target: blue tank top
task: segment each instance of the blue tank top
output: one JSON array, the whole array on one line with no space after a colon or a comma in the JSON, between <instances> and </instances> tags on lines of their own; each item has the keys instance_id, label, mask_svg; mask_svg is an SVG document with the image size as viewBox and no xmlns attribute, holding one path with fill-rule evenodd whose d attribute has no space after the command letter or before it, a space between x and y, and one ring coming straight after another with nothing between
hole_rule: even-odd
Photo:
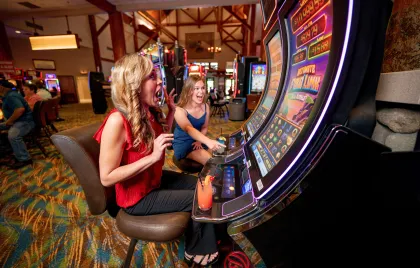
<instances>
[{"instance_id":1,"label":"blue tank top","mask_svg":"<svg viewBox=\"0 0 420 268\"><path fill-rule=\"evenodd\" d=\"M192 149L192 143L196 141L187 133L175 122L174 138L173 143L173 147L175 154L176 155L178 159L184 158ZM201 131L201 129L204 124L206 119L206 115L207 111L206 112L207 105L205 105L205 111L203 115L199 118L196 118L189 114L187 110L183 109L187 112L187 118L190 122L193 127L199 131Z\"/></svg>"}]
</instances>

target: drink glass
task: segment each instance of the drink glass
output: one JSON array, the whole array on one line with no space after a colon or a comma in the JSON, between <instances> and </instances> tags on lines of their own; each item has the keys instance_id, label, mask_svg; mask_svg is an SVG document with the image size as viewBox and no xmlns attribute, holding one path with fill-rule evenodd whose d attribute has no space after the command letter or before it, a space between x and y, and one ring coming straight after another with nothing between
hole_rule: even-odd
<instances>
[{"instance_id":1,"label":"drink glass","mask_svg":"<svg viewBox=\"0 0 420 268\"><path fill-rule=\"evenodd\" d=\"M205 180L203 180L201 184L200 179L197 184L197 195L198 205L201 210L204 211L211 209L212 205L212 185L211 181Z\"/></svg>"}]
</instances>

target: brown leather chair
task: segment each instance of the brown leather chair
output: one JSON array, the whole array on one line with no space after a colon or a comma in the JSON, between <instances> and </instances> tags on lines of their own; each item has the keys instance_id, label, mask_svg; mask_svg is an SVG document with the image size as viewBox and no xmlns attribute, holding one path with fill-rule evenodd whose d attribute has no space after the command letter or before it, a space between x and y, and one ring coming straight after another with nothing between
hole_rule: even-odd
<instances>
[{"instance_id":1,"label":"brown leather chair","mask_svg":"<svg viewBox=\"0 0 420 268\"><path fill-rule=\"evenodd\" d=\"M103 213L107 210L111 216L116 217L117 228L131 239L124 266L129 268L135 246L138 240L163 243L167 243L169 256L173 266L175 267L172 250L172 246L171 242L181 236L187 228L190 218L190 213L184 212L177 212L164 214L144 216L132 216L117 207L115 201L115 192L114 187L104 187L101 183L99 175L99 156L100 146L93 138L94 133L98 130L100 123L96 123L85 126L64 131L54 134L51 138L53 142L77 176L85 194L89 209L93 215L99 215Z\"/></svg>"},{"instance_id":2,"label":"brown leather chair","mask_svg":"<svg viewBox=\"0 0 420 268\"><path fill-rule=\"evenodd\" d=\"M44 109L46 118L46 122L49 127L55 132L58 132L57 128L55 127L53 123L56 122L57 118L59 117L58 112L58 108L60 100L60 97L54 97L54 98L46 100L44 105L45 107Z\"/></svg>"}]
</instances>

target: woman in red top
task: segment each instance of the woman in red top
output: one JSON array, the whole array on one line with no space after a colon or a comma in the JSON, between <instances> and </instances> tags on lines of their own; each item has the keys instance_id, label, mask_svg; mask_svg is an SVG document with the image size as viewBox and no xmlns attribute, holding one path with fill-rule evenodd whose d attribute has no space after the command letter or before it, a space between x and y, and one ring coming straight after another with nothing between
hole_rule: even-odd
<instances>
[{"instance_id":1,"label":"woman in red top","mask_svg":"<svg viewBox=\"0 0 420 268\"><path fill-rule=\"evenodd\" d=\"M101 183L105 186L110 187L115 185L117 204L128 213L132 215L148 215L172 212L191 211L197 179L196 177L163 170L165 149L170 146L173 139L173 134L163 133L161 112L158 108L158 95L162 86L162 82L159 77L159 71L155 70L151 61L146 57L135 54L129 54L118 60L112 73L111 94L116 109L112 110L94 137L100 144L100 156L99 163ZM213 225L193 222L186 233L185 259L190 264L194 262L207 266L217 261L218 256L217 243ZM169 110L166 120L169 129L171 129L175 110L173 91L166 97Z\"/></svg>"}]
</instances>

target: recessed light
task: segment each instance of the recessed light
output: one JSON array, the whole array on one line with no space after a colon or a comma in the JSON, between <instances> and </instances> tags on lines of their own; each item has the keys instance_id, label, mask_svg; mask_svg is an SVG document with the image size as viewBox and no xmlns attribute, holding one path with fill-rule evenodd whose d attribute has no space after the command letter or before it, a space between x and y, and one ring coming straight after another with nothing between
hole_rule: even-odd
<instances>
[{"instance_id":1,"label":"recessed light","mask_svg":"<svg viewBox=\"0 0 420 268\"><path fill-rule=\"evenodd\" d=\"M17 30L15 32L19 34L22 32Z\"/></svg>"}]
</instances>

